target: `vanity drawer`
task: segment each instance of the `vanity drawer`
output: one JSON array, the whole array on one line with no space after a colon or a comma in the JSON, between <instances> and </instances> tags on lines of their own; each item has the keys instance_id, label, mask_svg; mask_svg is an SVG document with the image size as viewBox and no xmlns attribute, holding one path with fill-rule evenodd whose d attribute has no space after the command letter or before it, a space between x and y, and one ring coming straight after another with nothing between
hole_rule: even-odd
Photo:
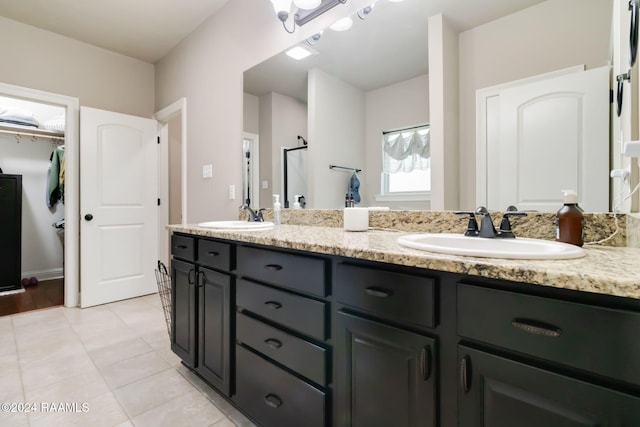
<instances>
[{"instance_id":1,"label":"vanity drawer","mask_svg":"<svg viewBox=\"0 0 640 427\"><path fill-rule=\"evenodd\" d=\"M239 275L276 285L316 295L322 297L326 297L326 260L302 255L297 255L264 249L253 248L244 246L240 246L237 250L237 267Z\"/></svg>"},{"instance_id":2,"label":"vanity drawer","mask_svg":"<svg viewBox=\"0 0 640 427\"><path fill-rule=\"evenodd\" d=\"M174 257L190 261L195 261L195 238L181 235L173 234L171 240L171 252Z\"/></svg>"},{"instance_id":3,"label":"vanity drawer","mask_svg":"<svg viewBox=\"0 0 640 427\"><path fill-rule=\"evenodd\" d=\"M233 399L240 408L247 412L258 425L266 427L286 427L290 426L321 427L325 426L326 400L325 393L279 368L241 346L236 346L236 393Z\"/></svg>"},{"instance_id":4,"label":"vanity drawer","mask_svg":"<svg viewBox=\"0 0 640 427\"><path fill-rule=\"evenodd\" d=\"M277 323L320 340L325 340L327 337L326 333L327 329L325 319L326 303L303 297L240 279L236 283L236 302L237 306Z\"/></svg>"},{"instance_id":5,"label":"vanity drawer","mask_svg":"<svg viewBox=\"0 0 640 427\"><path fill-rule=\"evenodd\" d=\"M236 336L237 340L270 358L295 371L322 386L326 386L326 349L294 336L243 314L236 313Z\"/></svg>"},{"instance_id":6,"label":"vanity drawer","mask_svg":"<svg viewBox=\"0 0 640 427\"><path fill-rule=\"evenodd\" d=\"M457 284L457 322L459 335L465 337L605 376L640 385L640 340L636 339L640 326L640 313L601 307L463 284Z\"/></svg>"},{"instance_id":7,"label":"vanity drawer","mask_svg":"<svg viewBox=\"0 0 640 427\"><path fill-rule=\"evenodd\" d=\"M203 266L226 271L231 271L231 248L230 244L204 239L198 239L198 263Z\"/></svg>"},{"instance_id":8,"label":"vanity drawer","mask_svg":"<svg viewBox=\"0 0 640 427\"><path fill-rule=\"evenodd\" d=\"M347 264L337 264L335 274L336 278L333 291L338 301L365 311L369 312L373 315L404 323L416 324L432 328L436 326L435 315L435 281L430 278L401 273L375 269Z\"/></svg>"}]
</instances>

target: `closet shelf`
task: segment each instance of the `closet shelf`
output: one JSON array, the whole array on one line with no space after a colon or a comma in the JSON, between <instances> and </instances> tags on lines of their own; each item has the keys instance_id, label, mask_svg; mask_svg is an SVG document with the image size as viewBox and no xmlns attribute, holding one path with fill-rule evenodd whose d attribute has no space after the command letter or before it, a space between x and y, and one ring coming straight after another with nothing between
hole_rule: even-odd
<instances>
[{"instance_id":1,"label":"closet shelf","mask_svg":"<svg viewBox=\"0 0 640 427\"><path fill-rule=\"evenodd\" d=\"M64 132L53 131L47 130L24 126L14 125L0 124L0 133L16 135L28 137L44 138L64 141Z\"/></svg>"}]
</instances>

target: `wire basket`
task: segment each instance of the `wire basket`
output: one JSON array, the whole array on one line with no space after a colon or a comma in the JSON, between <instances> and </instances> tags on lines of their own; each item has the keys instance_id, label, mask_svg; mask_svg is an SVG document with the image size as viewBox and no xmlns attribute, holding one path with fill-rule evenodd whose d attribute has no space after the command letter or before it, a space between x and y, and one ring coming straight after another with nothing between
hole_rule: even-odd
<instances>
[{"instance_id":1,"label":"wire basket","mask_svg":"<svg viewBox=\"0 0 640 427\"><path fill-rule=\"evenodd\" d=\"M163 310L169 336L171 337L171 278L165 265L160 261L158 261L158 267L155 271L159 295L161 300Z\"/></svg>"}]
</instances>

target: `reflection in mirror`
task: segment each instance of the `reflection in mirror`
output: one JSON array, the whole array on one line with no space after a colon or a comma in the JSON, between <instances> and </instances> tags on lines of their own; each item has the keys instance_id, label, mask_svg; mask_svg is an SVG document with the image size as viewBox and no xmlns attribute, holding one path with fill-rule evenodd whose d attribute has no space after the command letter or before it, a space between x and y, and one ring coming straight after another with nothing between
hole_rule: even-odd
<instances>
[{"instance_id":1,"label":"reflection in mirror","mask_svg":"<svg viewBox=\"0 0 640 427\"><path fill-rule=\"evenodd\" d=\"M490 0L479 2L456 0L406 0L400 3L379 0L364 20L355 16L352 28L344 33L326 30L314 39L298 44L312 49L312 55L298 62L281 53L244 72L245 122L260 123L253 129L244 129L260 135L261 162L260 166L261 180L270 182L270 188L261 190L262 201L272 200L271 194L284 192L282 178L282 149L300 147L296 135L303 135L309 142L308 155L307 208L341 208L350 175L329 170L330 163L363 169L359 175L362 206L387 206L405 209L429 209L429 201L419 197L391 197L382 193L383 132L431 123L430 99L436 91L429 88L429 56L427 46L443 40L429 40L428 19L441 13L456 35L458 52L456 68L437 70L457 77L457 94L443 94L459 100L458 111L451 111L445 120L457 123L460 181L459 208L473 209L478 199L476 180L476 94L479 90L580 65L588 71L611 63L611 29L613 0ZM540 173L550 174L550 170L539 164ZM498 181L491 190L501 192L501 185ZM448 139L445 144L456 144Z\"/></svg>"}]
</instances>

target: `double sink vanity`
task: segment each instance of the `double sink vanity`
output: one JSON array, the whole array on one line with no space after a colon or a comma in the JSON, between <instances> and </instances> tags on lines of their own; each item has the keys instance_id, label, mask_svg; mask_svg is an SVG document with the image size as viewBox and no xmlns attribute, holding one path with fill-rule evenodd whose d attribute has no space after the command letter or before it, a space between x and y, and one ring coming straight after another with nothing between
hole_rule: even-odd
<instances>
[{"instance_id":1,"label":"double sink vanity","mask_svg":"<svg viewBox=\"0 0 640 427\"><path fill-rule=\"evenodd\" d=\"M286 217L284 225L253 230L237 222L226 228L192 225L170 226L172 254L172 349L186 364L260 426L580 426L592 425L639 426L640 420L640 249L626 247L590 246L576 259L505 259L431 252L398 244L398 240L415 234L416 229L400 231L403 220L397 215L388 227L373 227L365 232L345 232L335 217L318 221L326 225L294 225ZM443 221L425 221L423 231L438 224L443 232Z\"/></svg>"}]
</instances>

